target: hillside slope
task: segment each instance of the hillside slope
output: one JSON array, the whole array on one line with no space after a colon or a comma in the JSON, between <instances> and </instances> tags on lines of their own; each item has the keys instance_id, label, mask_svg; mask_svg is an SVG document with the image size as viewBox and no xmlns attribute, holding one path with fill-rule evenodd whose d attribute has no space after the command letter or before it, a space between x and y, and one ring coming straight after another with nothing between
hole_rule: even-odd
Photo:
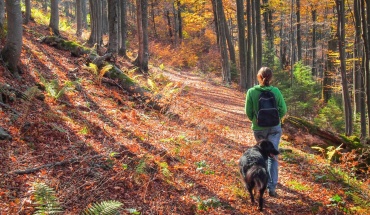
<instances>
[{"instance_id":1,"label":"hillside slope","mask_svg":"<svg viewBox=\"0 0 370 215\"><path fill-rule=\"evenodd\" d=\"M137 211L143 214L260 214L256 205L252 205L240 180L237 162L244 150L255 144L250 125L244 113L244 94L234 88L221 85L218 78L190 72L152 67L152 79L157 81L156 86L172 92L167 98L168 111L163 113L146 108L145 101L140 101L117 86L98 82L93 74L85 69L86 59L72 57L68 52L55 49L39 42L40 36L47 33L44 27L32 23L25 27L21 66L24 73L21 80L13 80L4 68L0 66L0 83L6 83L27 94L28 100L12 95L4 99L10 108L0 107L0 126L12 136L12 140L0 141L0 214L31 214L36 210L32 190L33 182L44 183L53 188L65 214L78 214L91 204L107 200L116 200L123 203L122 215ZM329 172L325 161L310 151L301 143L282 141L282 146L291 149L292 153L284 153L280 160L280 183L277 188L278 198L265 197L266 203L264 214L331 214L344 212L335 206L329 206L330 198L338 194L346 203L345 208L350 208L358 204L347 195L349 185L341 183L336 174ZM58 100L44 90L35 90L43 77L47 84L56 79L63 87L67 81L74 83ZM130 63L119 58L115 61L123 71L130 71ZM366 208L358 208L357 213L366 214ZM314 138L305 141L315 142Z\"/></svg>"}]
</instances>

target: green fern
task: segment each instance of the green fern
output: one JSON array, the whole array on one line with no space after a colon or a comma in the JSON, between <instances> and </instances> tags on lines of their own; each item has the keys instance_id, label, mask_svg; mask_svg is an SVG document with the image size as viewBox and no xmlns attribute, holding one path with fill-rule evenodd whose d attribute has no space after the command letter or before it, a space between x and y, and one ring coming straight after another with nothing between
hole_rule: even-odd
<instances>
[{"instance_id":1,"label":"green fern","mask_svg":"<svg viewBox=\"0 0 370 215\"><path fill-rule=\"evenodd\" d=\"M39 74L41 83L45 86L45 89L50 96L57 100L62 96L63 96L65 92L75 85L79 83L77 82L71 82L69 81L65 82L63 87L59 85L58 80L56 79L49 81L48 81L44 78L43 78L41 74Z\"/></svg>"},{"instance_id":2,"label":"green fern","mask_svg":"<svg viewBox=\"0 0 370 215\"><path fill-rule=\"evenodd\" d=\"M146 164L147 166L146 161L146 157L145 157L140 160L138 166L137 164L135 171L136 169L136 173L140 174L144 174L146 172L145 168L146 170Z\"/></svg>"},{"instance_id":3,"label":"green fern","mask_svg":"<svg viewBox=\"0 0 370 215\"><path fill-rule=\"evenodd\" d=\"M34 215L35 215L58 214L63 212L62 208L60 207L60 203L59 203L54 190L44 183L34 183L33 186L33 193L35 201L34 203L38 206L34 207L36 208Z\"/></svg>"},{"instance_id":4,"label":"green fern","mask_svg":"<svg viewBox=\"0 0 370 215\"><path fill-rule=\"evenodd\" d=\"M123 204L121 202L113 200L109 200L99 203L94 203L93 205L86 209L85 210L83 214L86 215L114 215L118 214L118 213L121 208Z\"/></svg>"},{"instance_id":5,"label":"green fern","mask_svg":"<svg viewBox=\"0 0 370 215\"><path fill-rule=\"evenodd\" d=\"M170 170L169 171L167 162L159 162L158 164L163 175L167 178L171 176L172 174Z\"/></svg>"}]
</instances>

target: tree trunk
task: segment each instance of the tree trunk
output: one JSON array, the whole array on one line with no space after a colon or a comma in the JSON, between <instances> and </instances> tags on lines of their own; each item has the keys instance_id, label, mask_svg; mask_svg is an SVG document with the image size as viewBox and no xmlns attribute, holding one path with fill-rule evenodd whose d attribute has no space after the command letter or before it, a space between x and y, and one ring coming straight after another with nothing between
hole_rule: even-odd
<instances>
[{"instance_id":1,"label":"tree trunk","mask_svg":"<svg viewBox=\"0 0 370 215\"><path fill-rule=\"evenodd\" d=\"M302 59L302 48L301 35L301 31L300 14L300 0L296 0L296 17L297 21L296 28L297 49L297 55L298 61L301 61Z\"/></svg>"},{"instance_id":2,"label":"tree trunk","mask_svg":"<svg viewBox=\"0 0 370 215\"><path fill-rule=\"evenodd\" d=\"M31 4L30 0L25 0L25 6L26 10L25 13L24 24L26 24L27 25L30 20L31 14Z\"/></svg>"},{"instance_id":3,"label":"tree trunk","mask_svg":"<svg viewBox=\"0 0 370 215\"><path fill-rule=\"evenodd\" d=\"M338 13L337 30L337 34L339 38L338 42L339 46L340 67L342 83L343 102L345 115L345 132L347 136L348 136L352 135L353 129L352 114L351 99L349 95L348 85L347 80L345 56L345 17L344 0L336 0L337 11Z\"/></svg>"},{"instance_id":4,"label":"tree trunk","mask_svg":"<svg viewBox=\"0 0 370 215\"><path fill-rule=\"evenodd\" d=\"M90 45L94 45L96 44L99 48L102 44L102 4L100 0L90 0L90 11L91 33L88 42Z\"/></svg>"},{"instance_id":5,"label":"tree trunk","mask_svg":"<svg viewBox=\"0 0 370 215\"><path fill-rule=\"evenodd\" d=\"M108 13L108 7L107 0L98 0L100 1L102 6L101 8L102 8L101 12L102 22L102 31L103 35L105 35L109 32L109 28Z\"/></svg>"},{"instance_id":6,"label":"tree trunk","mask_svg":"<svg viewBox=\"0 0 370 215\"><path fill-rule=\"evenodd\" d=\"M127 0L120 0L120 4L121 16L120 15L121 20L120 25L121 25L120 30L121 42L119 50L119 55L126 57L127 57L127 49L126 45L127 35Z\"/></svg>"},{"instance_id":7,"label":"tree trunk","mask_svg":"<svg viewBox=\"0 0 370 215\"><path fill-rule=\"evenodd\" d=\"M369 65L370 61L370 49L369 38L370 26L367 25L370 23L370 0L366 0L366 10L365 7L365 0L360 0L361 4L361 10L362 30L362 34L364 46L364 63L363 61L365 74L364 76L365 78L366 93L367 117L368 125L370 125L370 69ZM368 130L368 136L370 136L370 127Z\"/></svg>"},{"instance_id":8,"label":"tree trunk","mask_svg":"<svg viewBox=\"0 0 370 215\"><path fill-rule=\"evenodd\" d=\"M352 149L356 147L352 143L346 139L330 131L324 130L322 128L300 118L289 116L284 119L284 124L286 129L286 133L297 133L297 131L301 130L301 129L310 133L310 134L323 140L329 145L333 145L338 146L342 144L344 145L343 149L344 148Z\"/></svg>"},{"instance_id":9,"label":"tree trunk","mask_svg":"<svg viewBox=\"0 0 370 215\"><path fill-rule=\"evenodd\" d=\"M167 24L168 34L171 41L173 36L172 29L170 15L170 14L169 10L166 10L166 14Z\"/></svg>"},{"instance_id":10,"label":"tree trunk","mask_svg":"<svg viewBox=\"0 0 370 215\"><path fill-rule=\"evenodd\" d=\"M229 60L227 51L226 38L226 28L225 23L223 20L223 11L222 0L213 0L215 1L216 11L216 17L218 24L219 39L220 45L219 43L220 48L222 67L222 78L224 83L228 83L231 81L231 77Z\"/></svg>"},{"instance_id":11,"label":"tree trunk","mask_svg":"<svg viewBox=\"0 0 370 215\"><path fill-rule=\"evenodd\" d=\"M155 13L154 5L155 6L157 6L157 2L156 0L152 0L151 5L150 3L151 9L151 15L153 27L154 36L157 38L158 38L157 28L155 18L156 18Z\"/></svg>"},{"instance_id":12,"label":"tree trunk","mask_svg":"<svg viewBox=\"0 0 370 215\"><path fill-rule=\"evenodd\" d=\"M77 26L76 35L79 37L81 37L83 28L82 10L82 1L80 0L76 0L76 15L77 21L76 19Z\"/></svg>"},{"instance_id":13,"label":"tree trunk","mask_svg":"<svg viewBox=\"0 0 370 215\"><path fill-rule=\"evenodd\" d=\"M312 76L317 76L316 59L316 26L317 14L317 10L315 9L314 8L311 12L313 25L312 28Z\"/></svg>"},{"instance_id":14,"label":"tree trunk","mask_svg":"<svg viewBox=\"0 0 370 215\"><path fill-rule=\"evenodd\" d=\"M219 30L219 26L218 28L219 24L217 18L217 11L216 4L216 0L212 0L211 3L212 1L212 6L214 18L215 28L216 35L216 39L218 47L220 47L220 43L219 34L220 36Z\"/></svg>"},{"instance_id":15,"label":"tree trunk","mask_svg":"<svg viewBox=\"0 0 370 215\"><path fill-rule=\"evenodd\" d=\"M258 57L257 52L257 42L256 23L256 17L255 2L257 1L252 0L248 0L252 3L250 3L251 10L250 8L251 20L251 32L252 42L251 46L252 50L251 52L251 56L253 56L253 67L252 71L253 71L252 77L255 77L257 72L259 68L256 66L258 65L257 60Z\"/></svg>"},{"instance_id":16,"label":"tree trunk","mask_svg":"<svg viewBox=\"0 0 370 215\"><path fill-rule=\"evenodd\" d=\"M234 46L232 42L232 39L230 34L229 27L228 27L225 15L224 10L222 10L222 14L221 16L224 23L225 33L225 37L227 42L227 46L229 51L230 60L233 68L236 67L236 61L235 50Z\"/></svg>"},{"instance_id":17,"label":"tree trunk","mask_svg":"<svg viewBox=\"0 0 370 215\"><path fill-rule=\"evenodd\" d=\"M13 23L8 25L7 33L7 37L5 45L1 53L2 58L10 71L16 78L20 78L18 68L18 63L20 58L22 46L22 16L21 9L20 0L6 0L7 16L7 23Z\"/></svg>"},{"instance_id":18,"label":"tree trunk","mask_svg":"<svg viewBox=\"0 0 370 215\"><path fill-rule=\"evenodd\" d=\"M366 106L365 96L364 73L364 69L359 59L362 58L362 63L365 62L363 56L363 52L361 40L361 5L360 0L354 0L354 7L355 29L356 33L355 34L354 57L355 61L354 72L354 77L355 99L355 103L356 103L354 107L356 107L355 113L360 113L360 123L361 127L360 131L361 135L361 139L363 142L366 138L367 133L366 132L366 116L365 112Z\"/></svg>"},{"instance_id":19,"label":"tree trunk","mask_svg":"<svg viewBox=\"0 0 370 215\"><path fill-rule=\"evenodd\" d=\"M60 36L59 29L59 12L58 8L59 0L51 0L51 13L49 26L53 32L54 35Z\"/></svg>"},{"instance_id":20,"label":"tree trunk","mask_svg":"<svg viewBox=\"0 0 370 215\"><path fill-rule=\"evenodd\" d=\"M85 29L86 29L88 25L87 20L87 1L85 0L79 0L81 1L81 5L82 21L82 28Z\"/></svg>"},{"instance_id":21,"label":"tree trunk","mask_svg":"<svg viewBox=\"0 0 370 215\"><path fill-rule=\"evenodd\" d=\"M254 73L252 57L252 33L251 14L251 0L246 0L247 4L246 3L247 22L247 51L246 55L247 77L247 89L251 88L253 86L255 82L256 76L253 75Z\"/></svg>"},{"instance_id":22,"label":"tree trunk","mask_svg":"<svg viewBox=\"0 0 370 215\"><path fill-rule=\"evenodd\" d=\"M272 22L272 8L270 8L268 0L263 0L264 8L265 8L263 13L265 30L267 41L267 49L264 57L266 60L266 64L272 66L270 65L274 65L274 38Z\"/></svg>"},{"instance_id":23,"label":"tree trunk","mask_svg":"<svg viewBox=\"0 0 370 215\"><path fill-rule=\"evenodd\" d=\"M148 46L148 41L147 20L147 0L136 0L137 6L137 22L139 46L138 56L134 62L134 65L138 66L141 71L147 74L148 70L149 53Z\"/></svg>"},{"instance_id":24,"label":"tree trunk","mask_svg":"<svg viewBox=\"0 0 370 215\"><path fill-rule=\"evenodd\" d=\"M118 0L108 0L108 10L109 30L109 37L108 52L117 53L118 51Z\"/></svg>"},{"instance_id":25,"label":"tree trunk","mask_svg":"<svg viewBox=\"0 0 370 215\"><path fill-rule=\"evenodd\" d=\"M256 20L256 32L255 30L256 38L256 43L253 45L255 45L257 49L256 56L256 71L257 71L261 68L262 64L262 50L263 52L262 44L262 40L261 21L261 8L260 1L258 0L256 1L255 2Z\"/></svg>"},{"instance_id":26,"label":"tree trunk","mask_svg":"<svg viewBox=\"0 0 370 215\"><path fill-rule=\"evenodd\" d=\"M247 88L247 79L246 58L246 46L245 42L246 42L245 34L245 30L244 9L244 5L243 0L238 0L236 1L237 11L237 15L238 31L238 35L239 55L239 65L240 77L239 86L242 91L245 91Z\"/></svg>"},{"instance_id":27,"label":"tree trunk","mask_svg":"<svg viewBox=\"0 0 370 215\"><path fill-rule=\"evenodd\" d=\"M180 40L182 40L183 36L182 37L183 32L182 21L182 6L180 0L177 0L177 6L178 10L177 14L178 18L178 35Z\"/></svg>"}]
</instances>

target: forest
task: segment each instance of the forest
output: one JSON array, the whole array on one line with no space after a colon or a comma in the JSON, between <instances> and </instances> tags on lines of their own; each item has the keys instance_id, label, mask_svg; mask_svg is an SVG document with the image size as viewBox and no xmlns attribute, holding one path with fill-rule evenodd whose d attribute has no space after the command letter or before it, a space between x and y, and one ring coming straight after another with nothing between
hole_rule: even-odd
<instances>
[{"instance_id":1,"label":"forest","mask_svg":"<svg viewBox=\"0 0 370 215\"><path fill-rule=\"evenodd\" d=\"M370 0L235 0L0 0L0 214L223 214L370 214ZM244 151L256 144L250 122L245 113L245 99L247 90L257 84L257 72L263 65L273 69L273 85L280 89L288 107L288 113L282 120L283 135L280 143L278 197L264 196L264 211L259 211L257 203L252 203L240 176L238 162Z\"/></svg>"}]
</instances>

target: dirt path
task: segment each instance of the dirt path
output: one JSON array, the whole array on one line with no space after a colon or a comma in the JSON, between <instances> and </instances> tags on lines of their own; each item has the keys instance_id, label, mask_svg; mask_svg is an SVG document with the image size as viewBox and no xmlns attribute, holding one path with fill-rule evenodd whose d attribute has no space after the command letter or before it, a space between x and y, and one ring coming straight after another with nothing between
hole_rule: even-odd
<instances>
[{"instance_id":1,"label":"dirt path","mask_svg":"<svg viewBox=\"0 0 370 215\"><path fill-rule=\"evenodd\" d=\"M223 185L228 187L228 193L222 193L217 196L225 198L234 209L228 212L232 214L259 214L260 212L256 210L256 205L252 206L246 191L241 183L237 165L240 155L249 147L255 144L251 128L250 130L251 123L247 118L244 112L244 104L245 94L233 88L223 86L217 83L220 80L190 74L183 72L170 72L165 72L172 80L179 81L190 87L189 94L187 98L201 109L208 109L216 115L206 118L209 124L221 128L228 127L227 131L222 133L213 145L219 145L220 142L231 144L226 147L220 147L214 148L214 151L218 150L218 159L227 160L232 163L226 169L220 170L221 174L226 174L228 178L228 183ZM263 214L311 214L316 212L318 214L330 214L335 212L336 208L325 208L324 206L329 203L325 195L330 196L341 192L340 190L326 187L316 183L313 179L315 174L309 164L313 162L309 158L301 157L299 149L294 149L298 154L280 156L279 179L279 183L277 188L278 198L269 197L266 193L265 198L266 209ZM292 148L291 143L282 140L281 146L287 148ZM219 187L215 186L209 189L217 193ZM294 156L286 160L286 156ZM216 210L214 214L221 214ZM204 152L208 151L205 145ZM320 167L316 167L315 171L320 169Z\"/></svg>"},{"instance_id":2,"label":"dirt path","mask_svg":"<svg viewBox=\"0 0 370 215\"><path fill-rule=\"evenodd\" d=\"M56 80L61 84L79 80L79 87L67 92L58 100L54 99L44 90L40 91L43 97L27 101L17 100L8 104L23 116L14 121L6 110L0 110L0 126L6 129L13 137L13 141L0 141L0 214L34 214L36 205L32 203L30 191L33 182L43 182L56 191L57 198L62 204L65 214L80 214L82 210L93 203L109 200L116 200L123 203L125 209L134 209L144 215L161 214L181 215L204 214L261 214L250 201L241 182L238 167L238 161L244 150L255 144L249 122L244 112L244 93L233 88L220 85L220 79L181 71L167 71L163 73L180 86L181 92L171 102L169 112L164 114L146 108L142 101L135 100L123 90L115 86L97 83L92 73L84 69L86 62L81 58L72 58L68 52L59 50L40 43L32 32L43 32L46 28L34 26L25 32L22 56L23 67L25 72L22 81L17 81L6 75L5 69L0 67L0 82L22 87L23 92L40 83L39 72L47 81ZM320 166L316 166L316 157L298 151L298 144L282 141L284 147L291 147L295 152L280 160L280 183L278 187L278 198L265 197L266 208L263 214L334 214L334 208L325 207L330 203L328 199L337 193L342 194L344 190L332 181L319 182L315 180L315 173L322 177ZM15 171L76 158L81 158L80 162L48 168L25 175L10 174ZM318 173L311 172L313 166ZM31 126L23 133L27 125ZM124 59L119 60L128 64Z\"/></svg>"}]
</instances>

